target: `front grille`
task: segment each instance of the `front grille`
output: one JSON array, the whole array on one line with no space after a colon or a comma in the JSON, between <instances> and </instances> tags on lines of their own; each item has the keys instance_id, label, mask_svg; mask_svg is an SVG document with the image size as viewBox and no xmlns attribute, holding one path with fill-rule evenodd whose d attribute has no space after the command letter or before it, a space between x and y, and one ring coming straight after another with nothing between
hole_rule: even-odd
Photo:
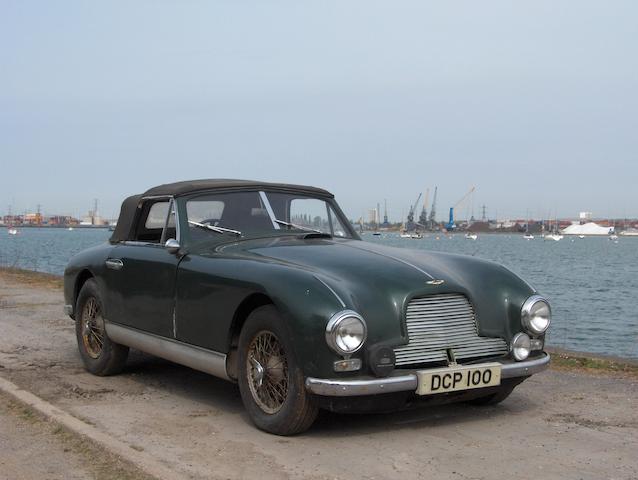
<instances>
[{"instance_id":1,"label":"front grille","mask_svg":"<svg viewBox=\"0 0 638 480\"><path fill-rule=\"evenodd\" d=\"M409 340L408 344L394 349L396 357L396 365L400 366L448 360L447 349L452 349L456 360L505 355L508 351L508 345L502 338L480 337L477 330L474 310L468 299L463 294L439 294L415 299L409 302L406 313L406 323Z\"/></svg>"}]
</instances>

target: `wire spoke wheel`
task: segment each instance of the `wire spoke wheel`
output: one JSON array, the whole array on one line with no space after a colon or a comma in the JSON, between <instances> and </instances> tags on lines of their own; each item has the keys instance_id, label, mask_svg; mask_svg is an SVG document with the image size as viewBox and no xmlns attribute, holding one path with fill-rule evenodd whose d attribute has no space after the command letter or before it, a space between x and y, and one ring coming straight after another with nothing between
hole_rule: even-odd
<instances>
[{"instance_id":1,"label":"wire spoke wheel","mask_svg":"<svg viewBox=\"0 0 638 480\"><path fill-rule=\"evenodd\" d=\"M82 311L81 326L81 335L85 351L91 358L95 359L99 358L103 350L105 339L105 332L104 321L101 312L100 305L95 297L90 297L86 302Z\"/></svg>"},{"instance_id":2,"label":"wire spoke wheel","mask_svg":"<svg viewBox=\"0 0 638 480\"><path fill-rule=\"evenodd\" d=\"M264 413L275 414L283 407L288 395L288 365L285 352L277 337L270 331L262 330L254 336L249 346L246 365L249 389L255 402Z\"/></svg>"}]
</instances>

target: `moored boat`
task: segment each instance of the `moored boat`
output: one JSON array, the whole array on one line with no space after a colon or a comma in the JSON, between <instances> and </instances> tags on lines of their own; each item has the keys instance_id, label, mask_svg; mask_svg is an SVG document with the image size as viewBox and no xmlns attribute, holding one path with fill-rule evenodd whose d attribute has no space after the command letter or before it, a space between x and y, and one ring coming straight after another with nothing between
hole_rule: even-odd
<instances>
[{"instance_id":1,"label":"moored boat","mask_svg":"<svg viewBox=\"0 0 638 480\"><path fill-rule=\"evenodd\" d=\"M559 241L563 239L564 237L563 235L556 233L553 233L545 235L544 239L547 240Z\"/></svg>"}]
</instances>

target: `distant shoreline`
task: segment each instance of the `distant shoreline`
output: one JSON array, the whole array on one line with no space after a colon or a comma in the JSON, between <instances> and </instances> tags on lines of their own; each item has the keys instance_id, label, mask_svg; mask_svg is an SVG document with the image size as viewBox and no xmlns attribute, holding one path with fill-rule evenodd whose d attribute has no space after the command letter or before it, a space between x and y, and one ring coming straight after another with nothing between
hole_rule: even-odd
<instances>
[{"instance_id":1,"label":"distant shoreline","mask_svg":"<svg viewBox=\"0 0 638 480\"><path fill-rule=\"evenodd\" d=\"M10 225L6 224L2 224L1 227L22 229L23 228L39 228L70 229L68 228L77 229L108 229L112 227L111 225L77 225L73 224L57 225L40 225L24 224Z\"/></svg>"}]
</instances>

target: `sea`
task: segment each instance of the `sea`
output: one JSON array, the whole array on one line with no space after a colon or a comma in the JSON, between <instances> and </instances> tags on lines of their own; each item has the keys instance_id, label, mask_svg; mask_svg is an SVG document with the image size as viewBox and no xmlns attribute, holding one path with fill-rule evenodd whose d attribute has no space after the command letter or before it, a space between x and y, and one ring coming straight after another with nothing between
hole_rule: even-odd
<instances>
[{"instance_id":1,"label":"sea","mask_svg":"<svg viewBox=\"0 0 638 480\"><path fill-rule=\"evenodd\" d=\"M604 237L566 238L560 241L547 241L539 237L526 241L521 235L493 234L480 234L476 240L467 239L461 234L430 234L421 239L400 238L396 233L387 233L377 236L364 232L362 240L401 248L456 253L494 261L502 264L525 279L551 302L553 319L547 339L547 345L570 350L638 359L638 237L620 237L616 242ZM107 241L111 234L107 229L79 228L72 230L52 228L23 228L18 235L8 235L5 229L0 230L0 265L61 275L69 258L81 250Z\"/></svg>"}]
</instances>

